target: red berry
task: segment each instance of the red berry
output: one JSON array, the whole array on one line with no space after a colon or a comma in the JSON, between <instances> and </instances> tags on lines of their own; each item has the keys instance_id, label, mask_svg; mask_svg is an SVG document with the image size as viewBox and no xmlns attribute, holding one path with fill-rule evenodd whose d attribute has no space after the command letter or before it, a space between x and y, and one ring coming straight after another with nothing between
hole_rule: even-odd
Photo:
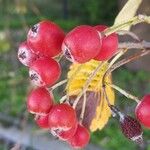
<instances>
[{"instance_id":1,"label":"red berry","mask_svg":"<svg viewBox=\"0 0 150 150\"><path fill-rule=\"evenodd\" d=\"M38 116L38 118L36 120L36 124L41 128L45 128L45 129L49 128L48 120L48 116L50 115L46 114L45 116Z\"/></svg>"},{"instance_id":2,"label":"red berry","mask_svg":"<svg viewBox=\"0 0 150 150\"><path fill-rule=\"evenodd\" d=\"M78 125L75 135L70 139L68 140L70 141L68 141L73 148L84 148L89 142L90 138L90 134L88 130L83 126L82 125Z\"/></svg>"},{"instance_id":3,"label":"red berry","mask_svg":"<svg viewBox=\"0 0 150 150\"><path fill-rule=\"evenodd\" d=\"M29 94L27 101L27 108L29 112L35 114L40 115L44 115L48 113L49 113L50 110L53 104L53 97L51 93L44 88L38 88L34 90Z\"/></svg>"},{"instance_id":4,"label":"red berry","mask_svg":"<svg viewBox=\"0 0 150 150\"><path fill-rule=\"evenodd\" d=\"M73 127L74 127L77 122L76 113L75 111L70 105L66 104L58 104L54 106L51 110L49 114L49 126L53 132L53 130L59 130L59 132L62 131L67 131L71 129Z\"/></svg>"},{"instance_id":5,"label":"red berry","mask_svg":"<svg viewBox=\"0 0 150 150\"><path fill-rule=\"evenodd\" d=\"M29 72L30 78L33 83L38 86L50 86L54 84L59 78L61 74L61 69L59 64L58 62L51 58L43 58L45 57L41 58L32 63L31 67L30 65L30 70Z\"/></svg>"},{"instance_id":6,"label":"red berry","mask_svg":"<svg viewBox=\"0 0 150 150\"><path fill-rule=\"evenodd\" d=\"M116 33L112 33L112 34L106 37L103 37L102 40L102 44L101 49L98 54L94 59L96 60L103 61L110 59L116 52L118 47L118 35ZM97 31L101 32L108 28L107 26L103 25L98 25L94 27Z\"/></svg>"},{"instance_id":7,"label":"red berry","mask_svg":"<svg viewBox=\"0 0 150 150\"><path fill-rule=\"evenodd\" d=\"M75 28L70 32L67 34L63 42L62 47L63 52L66 57L67 58L72 61L74 62L74 61L79 63L83 63L87 62L95 57L96 57L100 50L101 46L101 36L93 27L86 25L82 25Z\"/></svg>"},{"instance_id":8,"label":"red berry","mask_svg":"<svg viewBox=\"0 0 150 150\"><path fill-rule=\"evenodd\" d=\"M65 36L64 32L63 31L59 26L52 22L47 20L40 22L32 27L29 31L28 34L27 38L27 42L32 49L35 53L43 56L53 57L57 55L61 52L61 45L63 40Z\"/></svg>"},{"instance_id":9,"label":"red berry","mask_svg":"<svg viewBox=\"0 0 150 150\"><path fill-rule=\"evenodd\" d=\"M66 141L73 137L75 133L77 128L77 124L75 124L72 128L66 131L58 130L60 129L52 130L51 129L51 133L55 136L56 136L61 140Z\"/></svg>"},{"instance_id":10,"label":"red berry","mask_svg":"<svg viewBox=\"0 0 150 150\"><path fill-rule=\"evenodd\" d=\"M18 52L18 58L21 63L26 66L30 66L38 57L37 55L33 53L27 44L27 42L22 42L19 47Z\"/></svg>"},{"instance_id":11,"label":"red berry","mask_svg":"<svg viewBox=\"0 0 150 150\"><path fill-rule=\"evenodd\" d=\"M142 99L140 103L136 106L135 113L137 118L145 127L150 128L150 94L146 95L142 98Z\"/></svg>"}]
</instances>

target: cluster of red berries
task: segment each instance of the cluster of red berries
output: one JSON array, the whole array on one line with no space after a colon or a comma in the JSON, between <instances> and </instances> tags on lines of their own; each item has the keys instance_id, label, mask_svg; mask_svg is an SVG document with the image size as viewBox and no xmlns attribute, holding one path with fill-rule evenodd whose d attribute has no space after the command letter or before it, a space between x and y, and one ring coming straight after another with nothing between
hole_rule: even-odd
<instances>
[{"instance_id":1,"label":"cluster of red berries","mask_svg":"<svg viewBox=\"0 0 150 150\"><path fill-rule=\"evenodd\" d=\"M117 51L118 45L118 37L116 33L114 33L106 37L102 34L103 31L108 28L107 26L103 25L98 25L94 27L93 27L86 25L82 25L75 28L70 32L67 34L62 44L62 50L67 59L68 59L73 62L84 63L89 61L92 59L103 61L110 59Z\"/></svg>"},{"instance_id":2,"label":"cluster of red berries","mask_svg":"<svg viewBox=\"0 0 150 150\"><path fill-rule=\"evenodd\" d=\"M59 55L62 51L66 58L73 62L84 63L89 61L93 59L102 61L107 60L113 56L116 52L118 47L118 37L116 33L114 33L106 37L101 34L108 26L100 25L93 27L86 25L82 25L75 28L65 36L65 34L62 29L52 22L48 21L42 21L31 28L28 33L27 37L27 41L22 43L19 47L18 56L19 59L24 65L30 67L29 72L30 78L35 85L40 86L50 86L54 84L59 78L61 73L61 69L59 63L53 59L55 56Z\"/></svg>"},{"instance_id":3,"label":"cluster of red berries","mask_svg":"<svg viewBox=\"0 0 150 150\"><path fill-rule=\"evenodd\" d=\"M65 34L62 29L52 22L48 21L42 21L31 28L28 33L27 39L28 40L20 44L18 51L18 57L21 63L29 67L29 75L32 82L38 87L32 90L28 97L27 102L27 108L30 113L34 114L36 123L39 127L49 129L52 134L62 140L67 141L72 147L76 148L80 148L85 147L88 143L90 139L90 134L87 128L86 128L81 124L79 123L77 118L75 108L74 110L70 104L65 103L59 104L55 104L52 92L47 89L49 87L53 85L59 78L61 74L61 68L58 62L53 58L61 53L61 46L65 37Z\"/></svg>"},{"instance_id":4,"label":"cluster of red berries","mask_svg":"<svg viewBox=\"0 0 150 150\"><path fill-rule=\"evenodd\" d=\"M51 22L47 21L43 21L33 26L29 31L27 37L27 41L22 43L19 47L18 53L18 57L19 59L24 65L29 67L29 72L30 78L35 85L40 86L50 86L54 84L59 78L61 74L61 68L58 62L52 58L59 54L61 51L61 45L63 40L65 36L65 34L61 28L60 28L55 24Z\"/></svg>"},{"instance_id":5,"label":"cluster of red berries","mask_svg":"<svg viewBox=\"0 0 150 150\"><path fill-rule=\"evenodd\" d=\"M80 148L85 147L88 143L90 138L90 134L88 130L78 122L76 114L76 112L70 105L66 103L58 104L54 104L54 99L52 93L50 92L46 89L42 87L33 90L29 95L27 101L27 108L29 112L35 115L35 119L38 126L45 129L50 129L50 132L55 136L64 141L68 141L72 147L76 148Z\"/></svg>"},{"instance_id":6,"label":"cluster of red berries","mask_svg":"<svg viewBox=\"0 0 150 150\"><path fill-rule=\"evenodd\" d=\"M88 130L84 126L79 123L76 115L76 111L67 103L58 104L54 104L54 100L52 92L48 91L47 88L53 85L59 78L61 74L61 68L58 62L53 58L62 52L66 57L66 58L73 62L81 63L85 63L93 59L100 61L104 61L108 60L112 57L117 53L118 45L118 36L115 32L106 37L102 32L109 27L103 25L99 25L94 27L86 25L82 25L75 28L70 32L66 35L60 27L54 23L46 20L39 23L33 26L28 32L27 41L23 42L19 47L18 54L19 59L24 65L29 67L29 74L31 81L39 87L35 89L30 93L27 102L27 108L29 112L35 115L37 125L42 128L50 129L51 133L56 136L60 139L67 141L75 148L80 148L85 147L88 143L90 138L90 134ZM146 95L143 99L138 105L136 109L136 115L139 121L145 126L150 128L150 95ZM134 120L129 117L123 116L123 120L121 117L121 126L125 135L131 135L127 137L133 138L136 133L134 129L136 126L140 134L141 132L141 128L139 124ZM134 127L130 128L128 127L134 122ZM128 130L123 130L126 124ZM130 131L132 131L132 137Z\"/></svg>"}]
</instances>

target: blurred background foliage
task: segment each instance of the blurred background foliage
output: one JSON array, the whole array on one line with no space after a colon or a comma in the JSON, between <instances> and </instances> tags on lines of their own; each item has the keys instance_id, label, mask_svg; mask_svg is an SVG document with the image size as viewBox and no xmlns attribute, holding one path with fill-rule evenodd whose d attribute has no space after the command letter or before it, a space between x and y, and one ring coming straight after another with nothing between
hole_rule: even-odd
<instances>
[{"instance_id":1,"label":"blurred background foliage","mask_svg":"<svg viewBox=\"0 0 150 150\"><path fill-rule=\"evenodd\" d=\"M74 27L80 24L91 24L89 25L103 24L112 25L114 19L118 12L118 2L115 0L77 0L73 1L65 0L31 0L0 0L0 114L17 118L21 118L26 115L26 108L25 103L27 94L31 88L28 78L28 69L23 66L18 62L17 57L17 48L20 42L25 40L27 32L29 27L43 19L49 19L59 24L66 32L70 30ZM136 145L128 141L121 133L118 126L117 121L111 118L107 126L101 131L92 134L92 142L107 150L117 149L122 150L130 149L134 150L138 149ZM150 88L150 82L149 73L145 71L134 72L124 67L114 72L113 76L114 78L114 82L121 87L126 89L131 92L140 97L144 94L149 92ZM129 113L133 115L134 113L135 102L127 99L120 94L116 93L116 102L119 107L124 111ZM62 93L62 89L55 90L55 96L57 100ZM145 138L147 141L150 137L150 135L146 129L145 132ZM65 62L62 63L63 69L63 74L66 74ZM0 117L1 123L5 125L5 121ZM29 123L32 123L31 115L29 118ZM4 150L3 145L0 149ZM66 77L64 75L62 78ZM10 125L14 123L10 123Z\"/></svg>"}]
</instances>

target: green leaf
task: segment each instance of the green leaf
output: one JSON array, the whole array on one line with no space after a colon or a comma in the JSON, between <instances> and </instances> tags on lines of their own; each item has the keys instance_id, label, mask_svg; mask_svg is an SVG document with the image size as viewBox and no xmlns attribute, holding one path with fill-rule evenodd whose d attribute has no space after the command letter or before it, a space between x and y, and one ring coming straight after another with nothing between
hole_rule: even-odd
<instances>
[{"instance_id":1,"label":"green leaf","mask_svg":"<svg viewBox=\"0 0 150 150\"><path fill-rule=\"evenodd\" d=\"M122 9L117 16L115 20L114 25L119 24L123 22L127 21L134 17L142 1L143 0L128 0L124 7ZM128 26L128 27L123 28L123 30L130 30L130 27L132 26Z\"/></svg>"}]
</instances>

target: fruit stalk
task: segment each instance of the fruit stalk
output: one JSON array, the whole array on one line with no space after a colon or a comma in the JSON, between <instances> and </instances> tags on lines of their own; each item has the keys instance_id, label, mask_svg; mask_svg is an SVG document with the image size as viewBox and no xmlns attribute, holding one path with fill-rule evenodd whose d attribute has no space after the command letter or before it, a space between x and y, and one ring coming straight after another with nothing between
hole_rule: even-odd
<instances>
[{"instance_id":1,"label":"fruit stalk","mask_svg":"<svg viewBox=\"0 0 150 150\"><path fill-rule=\"evenodd\" d=\"M138 104L140 102L139 98L135 96L124 90L116 85L105 82L107 85L113 88L118 91L125 96L130 99L135 100Z\"/></svg>"},{"instance_id":2,"label":"fruit stalk","mask_svg":"<svg viewBox=\"0 0 150 150\"><path fill-rule=\"evenodd\" d=\"M80 123L82 124L83 119L84 117L86 105L87 98L86 97L86 92L82 95L84 96L83 103L80 116Z\"/></svg>"},{"instance_id":3,"label":"fruit stalk","mask_svg":"<svg viewBox=\"0 0 150 150\"><path fill-rule=\"evenodd\" d=\"M150 50L145 50L145 49L135 54L130 56L131 57L125 58L115 64L109 69L105 75L106 76L110 74L111 72L125 64L129 63L130 62L139 58L140 57L150 54Z\"/></svg>"},{"instance_id":4,"label":"fruit stalk","mask_svg":"<svg viewBox=\"0 0 150 150\"><path fill-rule=\"evenodd\" d=\"M61 81L49 88L49 90L54 90L58 87L66 83L67 81L67 79L65 79Z\"/></svg>"}]
</instances>

